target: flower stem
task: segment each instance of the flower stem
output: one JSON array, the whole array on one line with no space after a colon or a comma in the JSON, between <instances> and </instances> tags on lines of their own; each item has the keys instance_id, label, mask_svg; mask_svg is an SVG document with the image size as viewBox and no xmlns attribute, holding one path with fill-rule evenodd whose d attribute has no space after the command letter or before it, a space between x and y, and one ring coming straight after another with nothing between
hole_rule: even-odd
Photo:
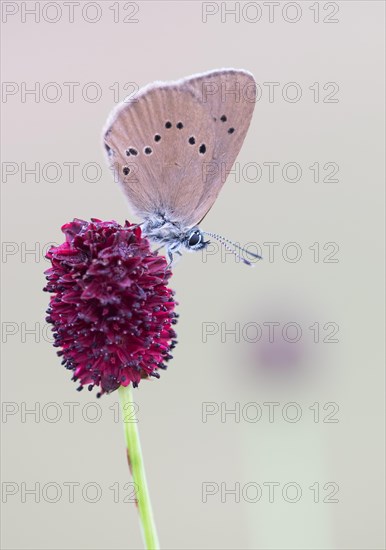
<instances>
[{"instance_id":1,"label":"flower stem","mask_svg":"<svg viewBox=\"0 0 386 550\"><path fill-rule=\"evenodd\" d=\"M123 420L127 451L127 456L131 473L135 484L137 505L142 528L142 533L145 544L146 550L159 550L159 545L156 527L154 522L151 504L146 478L142 453L137 424L137 419L133 414L130 406L133 402L131 384L128 387L120 386L118 390L120 398Z\"/></svg>"}]
</instances>

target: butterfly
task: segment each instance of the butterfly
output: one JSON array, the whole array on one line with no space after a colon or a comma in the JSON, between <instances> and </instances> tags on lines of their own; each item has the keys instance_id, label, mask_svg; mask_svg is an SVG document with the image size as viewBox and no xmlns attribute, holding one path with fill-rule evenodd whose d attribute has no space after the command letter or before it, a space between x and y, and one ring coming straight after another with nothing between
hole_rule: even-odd
<instances>
[{"instance_id":1,"label":"butterfly","mask_svg":"<svg viewBox=\"0 0 386 550\"><path fill-rule=\"evenodd\" d=\"M244 70L222 69L195 75L177 81L167 82L155 82L143 88L127 102L120 104L110 115L103 134L103 142L110 166L123 189L134 211L142 220L142 232L153 242L165 247L172 263L174 253L180 254L181 247L191 250L201 250L209 244L205 239L205 234L215 238L240 258L239 254L228 246L242 248L217 234L201 231L199 225L213 205L237 157L249 128L256 100L256 84L252 74ZM241 258L246 264L251 265L249 261ZM255 257L259 256L245 251Z\"/></svg>"}]
</instances>

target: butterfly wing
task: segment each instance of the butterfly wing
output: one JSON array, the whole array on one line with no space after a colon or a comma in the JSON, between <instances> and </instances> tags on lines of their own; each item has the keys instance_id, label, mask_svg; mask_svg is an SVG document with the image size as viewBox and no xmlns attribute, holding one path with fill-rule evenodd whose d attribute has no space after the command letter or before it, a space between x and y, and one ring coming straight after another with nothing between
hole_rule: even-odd
<instances>
[{"instance_id":1,"label":"butterfly wing","mask_svg":"<svg viewBox=\"0 0 386 550\"><path fill-rule=\"evenodd\" d=\"M198 202L203 191L203 180L201 176L204 162L213 155L215 145L213 129L208 127L206 109L197 99L192 89L171 84L156 83L141 91L134 101L120 106L109 122L104 137L104 144L109 156L111 166L136 212L143 218L150 217L156 213L164 215L171 221L179 221L189 227L192 211L198 206Z\"/></svg>"},{"instance_id":2,"label":"butterfly wing","mask_svg":"<svg viewBox=\"0 0 386 550\"><path fill-rule=\"evenodd\" d=\"M187 80L189 87L194 89L196 95L209 111L215 137L215 145L212 158L205 168L203 187L200 198L193 213L195 223L199 223L213 205L239 153L250 125L256 101L256 84L252 74L246 71L240 70L224 69L192 77Z\"/></svg>"},{"instance_id":3,"label":"butterfly wing","mask_svg":"<svg viewBox=\"0 0 386 550\"><path fill-rule=\"evenodd\" d=\"M250 123L255 102L256 88L252 75L244 71L232 70L221 70L198 75L172 83L155 83L142 89L129 103L123 103L110 118L104 136L104 143L111 165L129 200L138 214L145 218L157 213L165 215L169 220L181 222L187 228L199 222L212 206L233 164L242 145Z\"/></svg>"}]
</instances>

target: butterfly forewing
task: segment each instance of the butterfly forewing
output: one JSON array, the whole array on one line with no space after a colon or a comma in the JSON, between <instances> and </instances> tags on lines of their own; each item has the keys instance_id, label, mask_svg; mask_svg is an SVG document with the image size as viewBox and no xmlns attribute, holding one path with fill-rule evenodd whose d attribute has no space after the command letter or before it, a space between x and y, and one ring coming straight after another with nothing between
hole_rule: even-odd
<instances>
[{"instance_id":1,"label":"butterfly forewing","mask_svg":"<svg viewBox=\"0 0 386 550\"><path fill-rule=\"evenodd\" d=\"M189 87L193 88L200 101L209 111L215 135L215 146L212 161L204 166L203 179L204 184L201 196L194 213L195 223L199 222L207 213L215 201L239 153L250 125L256 100L256 83L251 73L240 70L226 69L207 73L186 79Z\"/></svg>"},{"instance_id":2,"label":"butterfly forewing","mask_svg":"<svg viewBox=\"0 0 386 550\"><path fill-rule=\"evenodd\" d=\"M112 166L131 204L140 216L148 218L156 213L161 214L171 221L181 222L186 228L194 225L203 218L214 202L225 180L226 175L233 165L247 132L254 107L255 87L253 77L244 71L224 70L200 75L172 83L156 83L143 89L128 103L122 104L109 120L104 136L105 147Z\"/></svg>"}]
</instances>

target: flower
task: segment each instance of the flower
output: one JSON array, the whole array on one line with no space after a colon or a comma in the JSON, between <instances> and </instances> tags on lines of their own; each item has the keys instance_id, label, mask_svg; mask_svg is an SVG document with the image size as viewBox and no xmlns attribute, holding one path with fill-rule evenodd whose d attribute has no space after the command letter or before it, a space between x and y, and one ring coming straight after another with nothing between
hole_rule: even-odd
<instances>
[{"instance_id":1,"label":"flower","mask_svg":"<svg viewBox=\"0 0 386 550\"><path fill-rule=\"evenodd\" d=\"M45 272L48 283L44 290L52 293L46 321L53 325L54 346L62 349L56 353L63 357L62 364L74 372L73 379L80 382L79 391L87 384L90 391L95 386L100 386L101 391L97 396L116 390L120 385L137 387L141 379L151 376L159 378L157 370L166 368L165 362L172 357L169 352L176 344L176 335L172 327L176 322L174 293L166 284L171 275L165 258L150 250L148 239L142 237L140 227L126 221L123 227L114 221L103 222L97 219L87 221L75 219L61 228L67 239L62 245L50 248L46 256L53 266Z\"/></svg>"}]
</instances>

